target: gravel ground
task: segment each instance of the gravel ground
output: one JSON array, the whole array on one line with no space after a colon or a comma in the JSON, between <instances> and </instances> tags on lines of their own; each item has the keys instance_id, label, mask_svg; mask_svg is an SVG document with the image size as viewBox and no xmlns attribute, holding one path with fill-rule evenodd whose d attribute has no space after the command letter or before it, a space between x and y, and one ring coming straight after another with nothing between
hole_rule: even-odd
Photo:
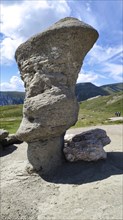
<instances>
[{"instance_id":1,"label":"gravel ground","mask_svg":"<svg viewBox=\"0 0 123 220\"><path fill-rule=\"evenodd\" d=\"M123 125L110 125L106 126L98 126L98 127L107 131L107 133L111 140L111 143L104 148L108 153L108 157L106 161L90 162L66 163L61 167L57 169L54 176L45 177L43 178L36 174L28 175L25 171L25 167L27 163L26 152L28 144L24 143L6 148L1 158L1 220L123 220L123 214L122 210L123 202L123 192L122 188L123 184L123 138L122 140L123 133ZM79 133L97 127L97 126L93 127L75 129L71 129L66 133L72 134Z\"/></svg>"}]
</instances>

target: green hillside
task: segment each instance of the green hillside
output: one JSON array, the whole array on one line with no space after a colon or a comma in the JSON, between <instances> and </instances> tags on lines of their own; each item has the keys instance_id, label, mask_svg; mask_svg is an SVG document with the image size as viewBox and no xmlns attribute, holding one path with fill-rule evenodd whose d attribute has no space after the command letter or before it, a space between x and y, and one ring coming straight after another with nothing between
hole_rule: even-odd
<instances>
[{"instance_id":1,"label":"green hillside","mask_svg":"<svg viewBox=\"0 0 123 220\"><path fill-rule=\"evenodd\" d=\"M123 121L120 121L112 122L108 119L115 116L115 112L117 111L121 112L121 116L123 116L123 92L120 92L113 95L107 96L101 96L97 98L92 99L83 101L80 103L80 107L78 121L74 127L81 127L94 125L107 124L118 123L122 123ZM0 106L0 128L2 128L6 129L11 133L15 133L18 128L22 118L22 111L23 105L9 105L7 106Z\"/></svg>"},{"instance_id":2,"label":"green hillside","mask_svg":"<svg viewBox=\"0 0 123 220\"><path fill-rule=\"evenodd\" d=\"M89 82L85 82L87 83L80 83L76 84L76 87L75 92L78 102L83 101L89 98L101 95L102 96L104 96L112 94L123 91L123 83L117 83L104 85L99 87Z\"/></svg>"},{"instance_id":3,"label":"green hillside","mask_svg":"<svg viewBox=\"0 0 123 220\"><path fill-rule=\"evenodd\" d=\"M115 116L115 112L121 112L121 116L123 116L123 92L119 92L121 93L115 93L114 95L106 96L100 96L100 97L84 101L80 103L79 117L78 121L74 127L88 126L92 125L107 124L118 123L122 123L122 121L118 121L112 122L108 119Z\"/></svg>"},{"instance_id":4,"label":"green hillside","mask_svg":"<svg viewBox=\"0 0 123 220\"><path fill-rule=\"evenodd\" d=\"M15 133L18 128L22 118L22 111L23 105L7 105L5 106L0 106L0 128L3 128L7 130L11 133Z\"/></svg>"}]
</instances>

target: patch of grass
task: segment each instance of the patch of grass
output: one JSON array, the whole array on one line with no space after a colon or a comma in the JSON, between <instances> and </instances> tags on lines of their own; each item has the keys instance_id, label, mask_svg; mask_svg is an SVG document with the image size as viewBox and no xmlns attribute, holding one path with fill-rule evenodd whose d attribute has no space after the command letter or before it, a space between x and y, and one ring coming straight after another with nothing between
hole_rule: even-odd
<instances>
[{"instance_id":1,"label":"patch of grass","mask_svg":"<svg viewBox=\"0 0 123 220\"><path fill-rule=\"evenodd\" d=\"M98 125L105 124L116 124L123 123L123 121L118 120L113 122L108 119L115 116L115 112L117 111L121 112L121 117L123 114L123 93L119 92L121 93L113 95L108 96L104 96L93 99L87 100L80 103L80 107L78 120L75 126L73 126L74 128L78 127L82 127Z\"/></svg>"},{"instance_id":2,"label":"patch of grass","mask_svg":"<svg viewBox=\"0 0 123 220\"><path fill-rule=\"evenodd\" d=\"M0 106L0 129L5 129L9 131L11 133L16 133L16 132L19 127L22 117L22 111L23 105L9 105L5 106Z\"/></svg>"},{"instance_id":3,"label":"patch of grass","mask_svg":"<svg viewBox=\"0 0 123 220\"><path fill-rule=\"evenodd\" d=\"M9 117L9 118L14 117L22 117L22 113L23 105L22 104L20 105L12 105L0 106L0 118L4 118Z\"/></svg>"},{"instance_id":4,"label":"patch of grass","mask_svg":"<svg viewBox=\"0 0 123 220\"><path fill-rule=\"evenodd\" d=\"M12 134L16 133L16 132L19 127L21 120L13 120L15 121L11 120L13 121L10 120L8 121L4 121L0 123L0 126L1 130L3 127L4 129L10 131L8 132Z\"/></svg>"}]
</instances>

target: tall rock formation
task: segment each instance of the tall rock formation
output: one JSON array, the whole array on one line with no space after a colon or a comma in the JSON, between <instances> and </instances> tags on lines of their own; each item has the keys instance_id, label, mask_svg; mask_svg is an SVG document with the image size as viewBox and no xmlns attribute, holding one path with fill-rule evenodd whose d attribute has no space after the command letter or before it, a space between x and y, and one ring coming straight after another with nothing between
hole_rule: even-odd
<instances>
[{"instance_id":1,"label":"tall rock formation","mask_svg":"<svg viewBox=\"0 0 123 220\"><path fill-rule=\"evenodd\" d=\"M98 37L98 34L96 30L90 26L82 22L77 19L68 17L59 21L43 32L32 37L24 43L20 45L16 51L15 57L20 71L22 80L24 81L26 93L23 110L23 118L20 127L17 132L17 137L21 140L28 142L28 160L35 170L42 170L42 172L47 173L62 162L62 150L64 142L64 134L68 128L76 123L78 115L78 104L75 95L75 84L85 56L92 47Z\"/></svg>"}]
</instances>

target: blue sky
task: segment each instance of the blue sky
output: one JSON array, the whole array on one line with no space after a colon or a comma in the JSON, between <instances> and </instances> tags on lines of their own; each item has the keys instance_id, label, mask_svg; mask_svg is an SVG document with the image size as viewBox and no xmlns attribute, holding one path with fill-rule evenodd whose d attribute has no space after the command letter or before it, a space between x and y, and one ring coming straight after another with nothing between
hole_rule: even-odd
<instances>
[{"instance_id":1,"label":"blue sky","mask_svg":"<svg viewBox=\"0 0 123 220\"><path fill-rule=\"evenodd\" d=\"M90 51L85 58L83 65L78 78L77 82L91 82L98 86L113 83L122 82L123 76L122 62L123 58L123 21L122 23L123 15L123 0L14 0L16 1L8 0L1 0L1 31L0 35L1 47L1 82L0 86L2 91L24 91L23 83L20 78L20 74L18 70L17 65L14 58L15 51L18 46L23 42L33 35L44 30L51 25L62 18L69 16L77 18L91 25L96 28L99 33L99 38L92 49Z\"/></svg>"}]
</instances>

